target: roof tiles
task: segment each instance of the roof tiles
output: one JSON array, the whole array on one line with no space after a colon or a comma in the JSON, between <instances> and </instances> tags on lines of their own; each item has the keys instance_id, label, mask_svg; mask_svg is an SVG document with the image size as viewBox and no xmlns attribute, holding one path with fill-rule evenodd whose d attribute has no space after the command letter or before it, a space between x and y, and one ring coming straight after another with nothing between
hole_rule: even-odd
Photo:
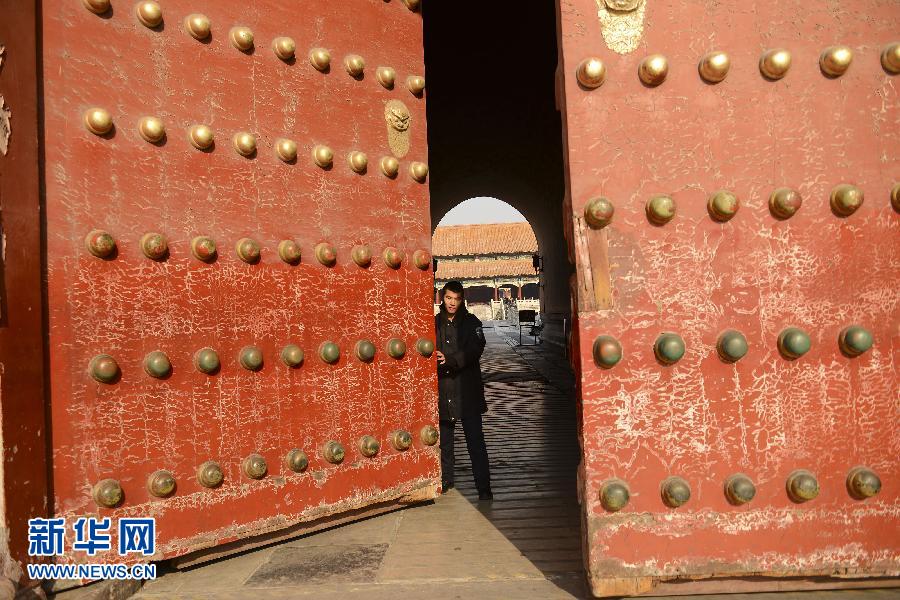
<instances>
[{"instance_id":1,"label":"roof tiles","mask_svg":"<svg viewBox=\"0 0 900 600\"><path fill-rule=\"evenodd\" d=\"M526 222L513 223L461 225L437 227L434 233L432 243L432 253L435 257L487 255L494 254L514 254L535 253L538 249L536 238L530 225Z\"/></svg>"},{"instance_id":2,"label":"roof tiles","mask_svg":"<svg viewBox=\"0 0 900 600\"><path fill-rule=\"evenodd\" d=\"M535 277L535 273L531 259L515 259L483 260L458 262L442 261L439 258L437 271L434 279L444 280L457 279L480 279L496 277L525 276Z\"/></svg>"}]
</instances>

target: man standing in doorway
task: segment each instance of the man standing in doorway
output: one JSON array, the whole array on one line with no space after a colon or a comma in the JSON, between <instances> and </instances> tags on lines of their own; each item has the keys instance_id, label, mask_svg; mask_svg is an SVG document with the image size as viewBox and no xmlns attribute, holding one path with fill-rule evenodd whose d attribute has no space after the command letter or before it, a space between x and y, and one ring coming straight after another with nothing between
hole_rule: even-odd
<instances>
[{"instance_id":1,"label":"man standing in doorway","mask_svg":"<svg viewBox=\"0 0 900 600\"><path fill-rule=\"evenodd\" d=\"M435 318L436 327L439 395L440 441L442 473L442 487L445 492L454 486L454 430L457 421L461 421L473 469L473 473L480 500L492 500L489 463L483 430L482 416L487 410L479 361L486 344L481 321L467 310L464 303L464 288L459 281L451 281L443 286L440 295L442 301L439 314Z\"/></svg>"}]
</instances>

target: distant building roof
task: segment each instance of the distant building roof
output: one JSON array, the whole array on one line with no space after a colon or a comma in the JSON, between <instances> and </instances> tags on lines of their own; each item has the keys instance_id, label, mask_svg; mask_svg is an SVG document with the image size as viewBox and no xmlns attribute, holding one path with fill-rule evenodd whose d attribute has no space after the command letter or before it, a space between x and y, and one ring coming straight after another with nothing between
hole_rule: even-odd
<instances>
[{"instance_id":1,"label":"distant building roof","mask_svg":"<svg viewBox=\"0 0 900 600\"><path fill-rule=\"evenodd\" d=\"M432 239L432 254L437 257L446 256L465 256L499 254L514 254L535 253L538 249L536 238L530 225L526 222L513 223L461 225L437 227Z\"/></svg>"},{"instance_id":2,"label":"distant building roof","mask_svg":"<svg viewBox=\"0 0 900 600\"><path fill-rule=\"evenodd\" d=\"M497 260L487 260L452 262L438 260L438 266L434 279L443 280L457 279L461 280L470 279L480 279L496 277L528 276L536 277L531 259L499 259Z\"/></svg>"}]
</instances>

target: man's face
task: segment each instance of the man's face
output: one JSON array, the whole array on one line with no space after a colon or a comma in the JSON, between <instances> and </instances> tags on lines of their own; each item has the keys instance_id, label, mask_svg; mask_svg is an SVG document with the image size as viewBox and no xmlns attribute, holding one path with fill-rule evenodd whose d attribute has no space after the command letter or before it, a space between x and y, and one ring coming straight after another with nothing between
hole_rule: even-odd
<instances>
[{"instance_id":1,"label":"man's face","mask_svg":"<svg viewBox=\"0 0 900 600\"><path fill-rule=\"evenodd\" d=\"M462 296L454 291L446 290L444 297L444 304L446 309L449 314L455 314L462 303Z\"/></svg>"}]
</instances>

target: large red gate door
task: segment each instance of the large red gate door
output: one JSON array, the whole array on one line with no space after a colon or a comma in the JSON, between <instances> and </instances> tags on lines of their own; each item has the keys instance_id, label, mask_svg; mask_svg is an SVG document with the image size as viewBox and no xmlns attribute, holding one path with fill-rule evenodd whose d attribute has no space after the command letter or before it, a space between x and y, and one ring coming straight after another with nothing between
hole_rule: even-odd
<instances>
[{"instance_id":1,"label":"large red gate door","mask_svg":"<svg viewBox=\"0 0 900 600\"><path fill-rule=\"evenodd\" d=\"M57 516L156 517L157 560L363 508L434 497L438 471L431 293L432 289L421 23L417 2L357 0L315 4L279 1L161 0L68 0L43 7L47 233L54 506Z\"/></svg>"},{"instance_id":2,"label":"large red gate door","mask_svg":"<svg viewBox=\"0 0 900 600\"><path fill-rule=\"evenodd\" d=\"M744 577L744 583L710 583L705 590L787 589L817 576L823 585L854 585L853 578L900 576L900 388L898 384L900 333L900 190L899 13L895 4L871 0L839 3L826 1L570 0L559 2L571 244L576 266L577 327L574 348L580 371L581 486L587 568L597 596L696 590L684 581Z\"/></svg>"}]
</instances>

